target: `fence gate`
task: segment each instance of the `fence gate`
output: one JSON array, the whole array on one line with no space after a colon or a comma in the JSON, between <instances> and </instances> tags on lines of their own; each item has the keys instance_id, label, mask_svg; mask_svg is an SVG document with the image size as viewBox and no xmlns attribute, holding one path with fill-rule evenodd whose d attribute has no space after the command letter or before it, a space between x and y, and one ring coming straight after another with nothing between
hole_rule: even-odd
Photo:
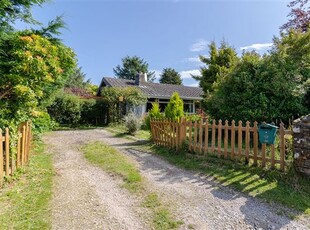
<instances>
[{"instance_id":1,"label":"fence gate","mask_svg":"<svg viewBox=\"0 0 310 230\"><path fill-rule=\"evenodd\" d=\"M182 137L181 132L182 130L181 123L177 122L178 121L173 121L169 119L163 119L159 120L155 119L156 120L151 120L151 132L153 141L157 144L163 146L172 147L178 149L180 146L182 142L181 141Z\"/></svg>"}]
</instances>

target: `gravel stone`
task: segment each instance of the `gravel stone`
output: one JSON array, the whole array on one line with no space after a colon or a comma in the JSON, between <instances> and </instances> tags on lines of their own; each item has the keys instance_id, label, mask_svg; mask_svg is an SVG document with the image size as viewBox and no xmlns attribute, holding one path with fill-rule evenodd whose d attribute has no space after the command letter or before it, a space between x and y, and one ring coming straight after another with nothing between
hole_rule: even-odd
<instances>
[{"instance_id":1,"label":"gravel stone","mask_svg":"<svg viewBox=\"0 0 310 230\"><path fill-rule=\"evenodd\" d=\"M310 218L292 210L276 204L269 204L219 184L211 177L181 169L168 163L160 157L147 152L136 150L132 147L140 142L117 137L103 129L95 129L93 130L58 131L44 136L44 140L49 146L50 152L54 154L54 163L57 174L54 183L54 194L52 202L53 229L150 229L145 212L135 197L120 187L120 180L87 163L79 149L82 145L95 141L101 141L117 148L133 160L146 180L150 190L159 194L162 200L169 205L178 220L184 221L179 229L236 229L240 230L247 229L309 229L310 223ZM277 215L278 210L287 215ZM287 216L299 216L293 220Z\"/></svg>"}]
</instances>

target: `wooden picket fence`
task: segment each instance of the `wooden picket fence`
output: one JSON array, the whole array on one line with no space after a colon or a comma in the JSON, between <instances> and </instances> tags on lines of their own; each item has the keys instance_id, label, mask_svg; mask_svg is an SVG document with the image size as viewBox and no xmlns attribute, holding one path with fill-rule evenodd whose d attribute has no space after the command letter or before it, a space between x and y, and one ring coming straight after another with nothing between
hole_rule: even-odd
<instances>
[{"instance_id":1,"label":"wooden picket fence","mask_svg":"<svg viewBox=\"0 0 310 230\"><path fill-rule=\"evenodd\" d=\"M28 162L30 154L30 145L32 136L31 129L31 122L27 121L28 122L23 122L19 125L18 130L18 138L16 143L12 143L10 136L9 128L5 128L4 133L2 129L0 129L0 142L2 145L0 143L0 180L2 184L4 176L9 176L13 174L15 170L24 165Z\"/></svg>"},{"instance_id":2,"label":"wooden picket fence","mask_svg":"<svg viewBox=\"0 0 310 230\"><path fill-rule=\"evenodd\" d=\"M286 139L292 138L292 131L285 129L283 124L281 124L277 132L277 139L276 144L267 145L267 144L259 144L258 127L258 123L254 121L253 126L250 126L250 122L247 121L245 126L243 126L242 121L239 121L237 126L233 120L229 126L228 120L223 123L220 119L217 123L214 119L210 124L208 119L203 119L194 122L183 119L180 121L174 121L167 119L151 120L151 128L152 140L158 145L174 148L178 151L184 144L189 151L204 155L215 155L226 159L230 159L252 164L256 166L275 168L279 168L280 170L284 170L286 165L290 162L289 158L286 154Z\"/></svg>"}]
</instances>

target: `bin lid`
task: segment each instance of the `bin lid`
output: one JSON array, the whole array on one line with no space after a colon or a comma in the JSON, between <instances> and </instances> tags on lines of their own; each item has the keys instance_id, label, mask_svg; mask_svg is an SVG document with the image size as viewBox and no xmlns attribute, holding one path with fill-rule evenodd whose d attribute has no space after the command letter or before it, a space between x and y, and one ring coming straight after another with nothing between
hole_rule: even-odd
<instances>
[{"instance_id":1,"label":"bin lid","mask_svg":"<svg viewBox=\"0 0 310 230\"><path fill-rule=\"evenodd\" d=\"M272 128L277 129L280 128L276 126L271 124L265 123L263 123L259 125L259 128Z\"/></svg>"}]
</instances>

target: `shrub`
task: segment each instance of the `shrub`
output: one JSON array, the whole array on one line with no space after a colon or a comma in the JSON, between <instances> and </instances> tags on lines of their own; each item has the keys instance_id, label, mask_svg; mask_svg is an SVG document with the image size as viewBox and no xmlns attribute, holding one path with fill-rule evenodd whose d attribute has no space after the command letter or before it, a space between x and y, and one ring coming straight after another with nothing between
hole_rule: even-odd
<instances>
[{"instance_id":1,"label":"shrub","mask_svg":"<svg viewBox=\"0 0 310 230\"><path fill-rule=\"evenodd\" d=\"M141 125L141 119L139 119L134 113L130 113L126 116L125 117L125 126L127 130L128 134L133 135L140 129Z\"/></svg>"},{"instance_id":2,"label":"shrub","mask_svg":"<svg viewBox=\"0 0 310 230\"><path fill-rule=\"evenodd\" d=\"M82 100L78 97L72 94L65 93L61 93L56 96L56 97L52 105L48 107L48 112L53 119L54 119L61 124L63 124L76 125L79 121L81 117L81 114Z\"/></svg>"},{"instance_id":3,"label":"shrub","mask_svg":"<svg viewBox=\"0 0 310 230\"><path fill-rule=\"evenodd\" d=\"M165 116L166 118L170 118L174 120L177 120L184 116L183 100L180 98L178 93L176 92L174 92L170 99L170 100L165 110Z\"/></svg>"},{"instance_id":4,"label":"shrub","mask_svg":"<svg viewBox=\"0 0 310 230\"><path fill-rule=\"evenodd\" d=\"M160 112L159 103L155 102L153 102L152 104L152 108L148 113L148 117L147 115L144 119L143 126L143 128L141 129L150 130L150 120L155 118L159 119L164 117L162 113Z\"/></svg>"},{"instance_id":5,"label":"shrub","mask_svg":"<svg viewBox=\"0 0 310 230\"><path fill-rule=\"evenodd\" d=\"M199 115L195 114L190 114L192 115L186 114L186 120L194 122L196 121L200 121L202 117L202 116L198 114Z\"/></svg>"}]
</instances>

